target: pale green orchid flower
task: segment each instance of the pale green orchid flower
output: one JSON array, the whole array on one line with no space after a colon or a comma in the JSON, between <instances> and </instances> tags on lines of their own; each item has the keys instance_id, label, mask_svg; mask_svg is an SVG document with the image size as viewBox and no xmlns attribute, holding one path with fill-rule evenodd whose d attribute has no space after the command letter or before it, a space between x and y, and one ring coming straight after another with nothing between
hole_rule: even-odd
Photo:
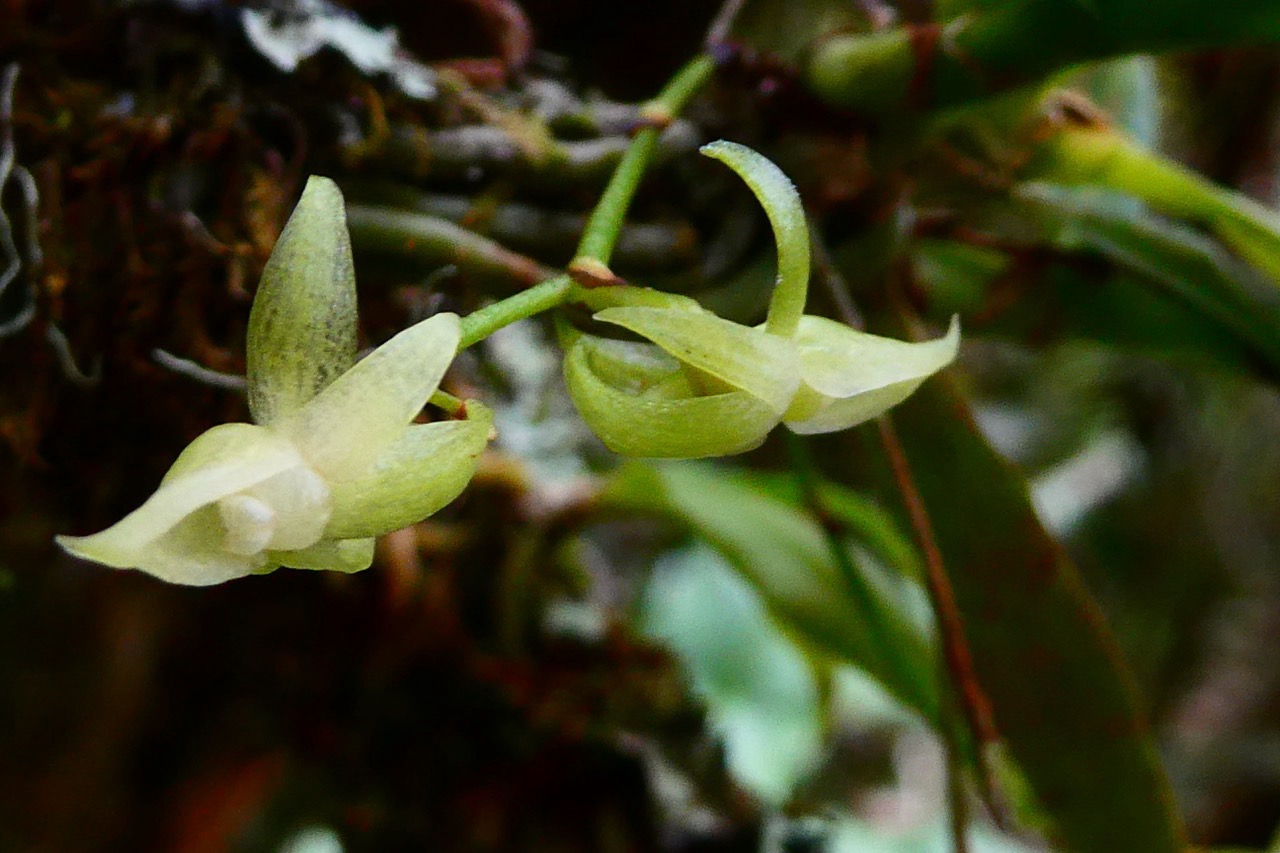
<instances>
[{"instance_id":1,"label":"pale green orchid flower","mask_svg":"<svg viewBox=\"0 0 1280 853\"><path fill-rule=\"evenodd\" d=\"M725 163L743 178L766 210L777 243L778 277L765 324L752 328L721 319L687 298L634 287L606 286L583 291L582 298L598 320L622 326L649 342L631 343L566 331L565 375L570 394L584 419L610 449L623 455L686 458L727 455L755 448L780 421L799 434L843 430L876 416L907 398L925 379L954 360L960 338L956 322L944 338L922 343L909 343L863 333L828 319L803 314L810 270L809 235L799 196L791 182L772 162L743 145L721 141L703 147L701 152Z\"/></svg>"},{"instance_id":2,"label":"pale green orchid flower","mask_svg":"<svg viewBox=\"0 0 1280 853\"><path fill-rule=\"evenodd\" d=\"M176 584L209 585L282 567L358 572L371 564L375 537L423 519L452 501L470 480L491 431L492 416L481 404L467 402L467 419L413 425L412 421L436 389L459 344L459 317L438 314L398 334L356 363L356 303L354 273L341 193L329 179L312 177L268 261L250 314L247 347L249 405L256 424L228 423L208 430L183 450L155 493L138 509L104 532L84 537L59 536L57 542L74 555L117 568L135 568Z\"/></svg>"}]
</instances>

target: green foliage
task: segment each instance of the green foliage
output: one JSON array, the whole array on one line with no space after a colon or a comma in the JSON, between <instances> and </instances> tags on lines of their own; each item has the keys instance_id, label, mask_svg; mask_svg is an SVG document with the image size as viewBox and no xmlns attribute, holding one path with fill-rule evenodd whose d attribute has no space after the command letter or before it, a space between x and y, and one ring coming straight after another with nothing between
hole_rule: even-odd
<instances>
[{"instance_id":1,"label":"green foliage","mask_svg":"<svg viewBox=\"0 0 1280 853\"><path fill-rule=\"evenodd\" d=\"M949 571L978 678L989 699L996 727L1067 848L1086 852L1128 849L1182 851L1187 844L1134 687L1100 612L1065 552L1040 526L1021 476L993 451L969 419L953 390L945 384L925 389L894 418L917 475L921 497L929 507L945 506L952 495L965 494L965 512L945 511L932 515L938 543ZM893 486L884 474L885 489Z\"/></svg>"}]
</instances>

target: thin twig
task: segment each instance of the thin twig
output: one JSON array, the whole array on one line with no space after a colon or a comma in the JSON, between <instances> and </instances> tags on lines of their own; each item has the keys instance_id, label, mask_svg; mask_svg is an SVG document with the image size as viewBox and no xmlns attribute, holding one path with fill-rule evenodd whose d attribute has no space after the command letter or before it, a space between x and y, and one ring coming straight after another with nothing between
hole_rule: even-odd
<instances>
[{"instance_id":1,"label":"thin twig","mask_svg":"<svg viewBox=\"0 0 1280 853\"><path fill-rule=\"evenodd\" d=\"M950 681L955 688L968 729L976 738L976 753L985 777L986 767L981 754L983 746L994 741L996 736L987 701L974 674L972 659L963 631L963 626L943 559L935 538L931 522L912 475L910 466L890 416L886 414L876 419L880 438L918 543L924 557L926 586L940 630L943 662ZM948 759L955 849L959 853L965 849L964 830L966 808L959 778L959 763L954 742L950 742Z\"/></svg>"},{"instance_id":2,"label":"thin twig","mask_svg":"<svg viewBox=\"0 0 1280 853\"><path fill-rule=\"evenodd\" d=\"M926 586L941 635L944 674L955 688L965 723L975 742L974 757L978 770L980 793L995 823L1004 829L1009 825L995 773L983 748L998 740L988 701L977 680L954 594L927 511L917 488L906 456L890 416L886 414L877 419L880 437L909 516L915 538L924 558ZM964 826L967 822L967 808L960 776L961 762L955 735L943 727L948 754L948 779L953 833L958 853L965 850ZM832 265L821 277L827 285L841 319L852 328L862 328L863 321L852 302L848 286ZM827 258L819 253L819 272Z\"/></svg>"},{"instance_id":3,"label":"thin twig","mask_svg":"<svg viewBox=\"0 0 1280 853\"><path fill-rule=\"evenodd\" d=\"M5 256L4 267L0 272L0 297L18 278L22 265L22 256L13 237L12 225L3 207L3 194L11 176L17 176L21 182L28 208L28 227L35 221L33 206L38 200L35 196L35 184L28 172L16 163L16 157L12 121L14 94L20 66L15 61L6 67L0 80L0 248ZM35 295L29 290L19 311L10 319L0 323L0 337L5 337L26 327L35 314ZM33 265L39 262L37 243L36 256L29 258ZM28 243L34 243L34 237L28 233Z\"/></svg>"},{"instance_id":4,"label":"thin twig","mask_svg":"<svg viewBox=\"0 0 1280 853\"><path fill-rule=\"evenodd\" d=\"M163 349L155 348L151 354L154 361L172 371L206 385L217 388L245 394L247 385L245 377L235 374L224 373L210 369L194 361L177 356Z\"/></svg>"},{"instance_id":5,"label":"thin twig","mask_svg":"<svg viewBox=\"0 0 1280 853\"><path fill-rule=\"evenodd\" d=\"M95 358L92 367L88 373L81 371L71 350L69 340L57 325L49 323L46 328L46 339L54 353L56 359L63 374L72 384L82 388L90 388L95 386L101 381L101 358Z\"/></svg>"}]
</instances>

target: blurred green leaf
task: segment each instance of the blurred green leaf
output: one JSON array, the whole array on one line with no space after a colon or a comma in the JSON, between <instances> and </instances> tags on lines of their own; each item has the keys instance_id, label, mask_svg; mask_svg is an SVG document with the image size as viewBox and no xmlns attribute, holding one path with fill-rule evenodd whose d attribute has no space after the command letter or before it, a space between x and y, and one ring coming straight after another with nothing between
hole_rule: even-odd
<instances>
[{"instance_id":1,"label":"blurred green leaf","mask_svg":"<svg viewBox=\"0 0 1280 853\"><path fill-rule=\"evenodd\" d=\"M842 816L836 822L828 849L833 853L953 853L955 846L949 827L939 823L930 824L905 831L891 832L878 828L867 821L850 816ZM1031 853L1032 848L978 826L971 828L967 835L968 849L974 853Z\"/></svg>"},{"instance_id":2,"label":"blurred green leaf","mask_svg":"<svg viewBox=\"0 0 1280 853\"><path fill-rule=\"evenodd\" d=\"M1208 6L1199 0L1106 0L1100 3L1077 0L1022 0L1018 2L951 2L946 8L960 14L949 22L941 39L925 39L919 30L903 27L867 34L844 34L825 39L813 49L806 71L810 84L821 97L852 109L886 111L913 106L945 107L967 102L1040 80L1057 71L1084 62L1127 55L1268 42L1280 39L1280 19L1273 0L1244 0Z\"/></svg>"},{"instance_id":3,"label":"blurred green leaf","mask_svg":"<svg viewBox=\"0 0 1280 853\"><path fill-rule=\"evenodd\" d=\"M1187 843L1130 677L1103 618L1067 556L1042 527L1032 508L1024 479L989 446L972 421L966 404L947 383L934 381L896 411L894 417L951 578L979 681L991 703L996 727L1067 847L1082 853L1114 853L1119 850L1184 852ZM877 473L884 489L897 489L886 469Z\"/></svg>"},{"instance_id":4,"label":"blurred green leaf","mask_svg":"<svg viewBox=\"0 0 1280 853\"><path fill-rule=\"evenodd\" d=\"M1032 212L1038 214L1055 246L1068 251L1090 250L1139 275L1210 322L1226 330L1243 345L1255 369L1274 381L1280 372L1280 292L1225 253L1210 240L1186 228L1149 215L1131 213L1118 209L1098 194L1066 191L1047 185L1026 185L1019 190L1019 196L1030 203Z\"/></svg>"},{"instance_id":5,"label":"blurred green leaf","mask_svg":"<svg viewBox=\"0 0 1280 853\"><path fill-rule=\"evenodd\" d=\"M1240 287L1229 279L1252 274L1214 247L1192 234L1193 245L1182 247L1183 262L1160 263L1174 252L1163 238L1136 243L1142 249L1137 258L1110 250L1111 242L1082 243L1079 230L1059 238L1062 251L1028 246L1017 270L1011 256L999 250L934 239L917 240L909 250L913 278L924 294L929 316L941 322L959 312L970 335L1002 336L1040 347L1064 340L1086 340L1182 363L1207 366L1235 373L1252 373L1272 382L1280 375L1280 365L1256 345L1255 317L1240 304L1235 309L1246 328L1238 331L1230 321L1201 310L1181 293ZM1038 218L1058 216L1054 213L1039 211Z\"/></svg>"},{"instance_id":6,"label":"blurred green leaf","mask_svg":"<svg viewBox=\"0 0 1280 853\"><path fill-rule=\"evenodd\" d=\"M655 564L642 601L639 623L643 633L668 645L679 657L696 693L705 700L713 728L724 738L729 769L741 783L775 808L785 804L794 787L821 757L823 720L819 689L809 660L777 629L754 590L715 549L701 543L663 554ZM714 618L709 618L708 602L714 602Z\"/></svg>"},{"instance_id":7,"label":"blurred green leaf","mask_svg":"<svg viewBox=\"0 0 1280 853\"><path fill-rule=\"evenodd\" d=\"M1106 127L1065 125L1040 143L1025 173L1029 178L1079 186L1092 186L1129 194L1159 211L1206 227L1250 263L1266 274L1274 285L1280 285L1280 215L1241 194L1219 186L1195 172L1164 157L1129 138Z\"/></svg>"},{"instance_id":8,"label":"blurred green leaf","mask_svg":"<svg viewBox=\"0 0 1280 853\"><path fill-rule=\"evenodd\" d=\"M933 648L927 627L913 619L909 581L873 570L867 561L859 561L860 576L850 579L858 588L851 588L836 566L820 526L802 510L768 494L753 474L712 465L693 463L652 464L634 462L622 467L601 499L607 506L658 513L686 526L720 550L759 593L773 615L798 642L818 655L859 666L883 683L890 694L937 726L940 721Z\"/></svg>"}]
</instances>

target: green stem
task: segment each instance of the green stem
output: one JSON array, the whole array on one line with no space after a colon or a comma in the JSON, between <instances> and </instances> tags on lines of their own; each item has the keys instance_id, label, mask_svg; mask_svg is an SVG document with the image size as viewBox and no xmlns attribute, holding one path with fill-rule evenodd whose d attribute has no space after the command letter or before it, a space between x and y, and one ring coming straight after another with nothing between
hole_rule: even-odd
<instances>
[{"instance_id":1,"label":"green stem","mask_svg":"<svg viewBox=\"0 0 1280 853\"><path fill-rule=\"evenodd\" d=\"M660 131L657 127L646 127L636 133L613 174L588 222L578 248L577 257L596 260L608 265L628 209L644 173L655 152ZM714 62L704 55L695 58L684 67L677 74L647 107L647 111L667 117L674 116L710 77L714 70Z\"/></svg>"},{"instance_id":2,"label":"green stem","mask_svg":"<svg viewBox=\"0 0 1280 853\"><path fill-rule=\"evenodd\" d=\"M587 223L578 251L578 258L589 258L607 265L617 240L630 203L657 144L659 130L646 127L634 137ZM562 274L546 280L529 289L474 312L462 319L462 333L459 350L467 348L507 325L560 306L572 298L576 288L570 276ZM686 65L647 107L647 111L669 117L675 115L714 72L714 63L709 57L699 56Z\"/></svg>"},{"instance_id":3,"label":"green stem","mask_svg":"<svg viewBox=\"0 0 1280 853\"><path fill-rule=\"evenodd\" d=\"M557 307L565 302L572 291L573 283L568 275L562 274L546 280L527 290L473 312L461 320L461 340L459 346L460 351L482 340L498 330L512 323Z\"/></svg>"},{"instance_id":4,"label":"green stem","mask_svg":"<svg viewBox=\"0 0 1280 853\"><path fill-rule=\"evenodd\" d=\"M455 417L460 413L464 411L465 403L460 399L441 390L437 389L429 399L429 403L439 408L451 416Z\"/></svg>"}]
</instances>

